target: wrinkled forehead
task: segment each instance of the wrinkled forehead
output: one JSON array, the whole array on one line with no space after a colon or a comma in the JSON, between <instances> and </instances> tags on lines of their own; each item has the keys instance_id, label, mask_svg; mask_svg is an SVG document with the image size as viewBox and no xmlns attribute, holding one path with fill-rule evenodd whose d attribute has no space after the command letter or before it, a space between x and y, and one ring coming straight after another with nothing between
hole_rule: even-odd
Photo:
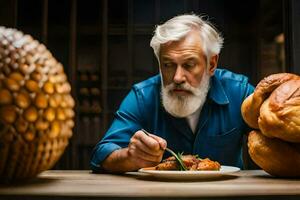
<instances>
[{"instance_id":1,"label":"wrinkled forehead","mask_svg":"<svg viewBox=\"0 0 300 200\"><path fill-rule=\"evenodd\" d=\"M202 60L202 59L206 60L206 57L202 49L201 43L198 39L194 40L191 38L185 38L184 40L178 41L174 41L164 45L161 49L159 57L160 58L160 62L162 62L165 60L174 60L181 61L193 58L194 59L198 60Z\"/></svg>"}]
</instances>

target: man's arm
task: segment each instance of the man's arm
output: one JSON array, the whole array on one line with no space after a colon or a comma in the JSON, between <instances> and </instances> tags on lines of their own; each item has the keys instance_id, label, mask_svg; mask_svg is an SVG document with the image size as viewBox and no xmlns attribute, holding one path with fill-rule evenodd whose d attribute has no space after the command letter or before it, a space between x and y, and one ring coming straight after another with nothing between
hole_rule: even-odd
<instances>
[{"instance_id":1,"label":"man's arm","mask_svg":"<svg viewBox=\"0 0 300 200\"><path fill-rule=\"evenodd\" d=\"M153 135L150 137L141 132L137 131L143 128L148 129L147 123L150 121L149 117L153 117L153 107L149 106L149 102L155 102L160 100L159 91L158 93L154 87L147 87L147 91L143 90L142 92L136 87L134 87L125 98L121 104L117 112L111 126L102 139L93 150L91 160L91 167L94 172L108 171L113 172L122 172L135 170L141 167L152 166L160 161L162 156L163 151L158 148L158 141L163 141L160 147L164 147L165 141Z\"/></svg>"}]
</instances>

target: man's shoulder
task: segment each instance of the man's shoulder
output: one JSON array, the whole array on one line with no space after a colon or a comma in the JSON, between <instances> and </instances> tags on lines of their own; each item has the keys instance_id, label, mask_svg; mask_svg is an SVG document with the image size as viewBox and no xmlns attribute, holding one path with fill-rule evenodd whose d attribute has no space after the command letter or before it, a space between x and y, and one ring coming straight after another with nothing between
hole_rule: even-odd
<instances>
[{"instance_id":1,"label":"man's shoulder","mask_svg":"<svg viewBox=\"0 0 300 200\"><path fill-rule=\"evenodd\" d=\"M235 73L231 71L224 69L219 68L221 69L216 69L215 72L214 76L220 81L223 82L223 81L227 82L225 81L232 82L230 81L239 82L248 82L248 77L242 74Z\"/></svg>"},{"instance_id":2,"label":"man's shoulder","mask_svg":"<svg viewBox=\"0 0 300 200\"><path fill-rule=\"evenodd\" d=\"M161 80L160 75L156 75L156 76L151 77L141 82L134 84L132 89L136 96L139 105L143 113L152 113L150 112L154 110L152 109L158 109L153 106L157 105L160 100L160 90Z\"/></svg>"},{"instance_id":3,"label":"man's shoulder","mask_svg":"<svg viewBox=\"0 0 300 200\"><path fill-rule=\"evenodd\" d=\"M217 69L212 79L212 83L210 92L211 98L220 103L233 102L235 102L239 100L243 100L246 97L251 94L254 88L248 81L248 77L244 75L235 73L228 70L222 69Z\"/></svg>"},{"instance_id":4,"label":"man's shoulder","mask_svg":"<svg viewBox=\"0 0 300 200\"><path fill-rule=\"evenodd\" d=\"M137 91L146 90L156 89L156 88L160 87L161 83L161 80L160 75L156 75L154 76L153 76L141 82L134 84L133 88Z\"/></svg>"}]
</instances>

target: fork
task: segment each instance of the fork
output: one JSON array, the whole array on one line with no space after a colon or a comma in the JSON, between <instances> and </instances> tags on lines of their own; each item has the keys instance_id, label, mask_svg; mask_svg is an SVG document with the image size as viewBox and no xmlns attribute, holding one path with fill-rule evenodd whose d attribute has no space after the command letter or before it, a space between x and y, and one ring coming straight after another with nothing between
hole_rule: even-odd
<instances>
[{"instance_id":1,"label":"fork","mask_svg":"<svg viewBox=\"0 0 300 200\"><path fill-rule=\"evenodd\" d=\"M175 158L178 162L180 165L182 171L187 171L187 169L184 163L183 162L183 161L180 154L177 154L172 150L166 147L164 150L165 150L175 157ZM150 133L143 129L140 130L143 131L147 136L151 137L150 134Z\"/></svg>"}]
</instances>

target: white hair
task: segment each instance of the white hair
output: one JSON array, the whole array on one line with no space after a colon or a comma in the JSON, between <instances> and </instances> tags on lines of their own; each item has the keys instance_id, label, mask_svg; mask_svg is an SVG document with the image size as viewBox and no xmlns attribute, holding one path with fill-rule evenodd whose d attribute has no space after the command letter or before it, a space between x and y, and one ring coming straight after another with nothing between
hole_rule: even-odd
<instances>
[{"instance_id":1,"label":"white hair","mask_svg":"<svg viewBox=\"0 0 300 200\"><path fill-rule=\"evenodd\" d=\"M163 24L157 26L154 32L154 35L151 40L150 45L153 49L156 57L159 60L160 45L172 41L177 41L185 36L192 30L198 30L200 34L200 38L202 42L202 49L208 60L212 55L218 55L223 45L224 38L221 35L210 22L206 21L201 17L194 14L186 14L184 15L180 15L173 18L169 20Z\"/></svg>"}]
</instances>

